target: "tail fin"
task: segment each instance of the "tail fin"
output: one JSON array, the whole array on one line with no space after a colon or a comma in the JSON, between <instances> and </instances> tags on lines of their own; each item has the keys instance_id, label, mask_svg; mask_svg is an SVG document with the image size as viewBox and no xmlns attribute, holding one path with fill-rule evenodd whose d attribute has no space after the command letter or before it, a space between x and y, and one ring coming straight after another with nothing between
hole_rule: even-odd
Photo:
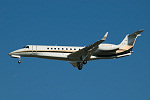
<instances>
[{"instance_id":1,"label":"tail fin","mask_svg":"<svg viewBox=\"0 0 150 100\"><path fill-rule=\"evenodd\" d=\"M131 34L127 35L126 36L123 41L119 44L119 48L122 49L127 49L125 50L131 49L134 45L137 37L142 35L139 34L145 30L140 30Z\"/></svg>"}]
</instances>

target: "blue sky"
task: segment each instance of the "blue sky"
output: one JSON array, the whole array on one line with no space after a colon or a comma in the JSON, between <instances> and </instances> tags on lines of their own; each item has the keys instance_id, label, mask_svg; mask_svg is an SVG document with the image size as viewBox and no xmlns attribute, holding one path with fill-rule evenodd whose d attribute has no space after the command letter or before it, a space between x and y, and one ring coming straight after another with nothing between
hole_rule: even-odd
<instances>
[{"instance_id":1,"label":"blue sky","mask_svg":"<svg viewBox=\"0 0 150 100\"><path fill-rule=\"evenodd\" d=\"M0 100L144 100L150 100L150 78L149 53L150 49L149 45L150 31L150 0L76 0L0 0L0 43L1 47L0 49L1 53L0 60ZM79 46L86 46L102 38L104 34L108 31L109 33L108 37L105 43L119 44L126 35L141 29L144 29L142 36L137 39L134 49L134 53L128 57L117 59L90 61L84 67L82 71L80 71L67 62L34 58L22 58L22 64L17 63L18 59L13 59L7 54L12 51L21 48L27 44L48 45L56 45Z\"/></svg>"}]
</instances>

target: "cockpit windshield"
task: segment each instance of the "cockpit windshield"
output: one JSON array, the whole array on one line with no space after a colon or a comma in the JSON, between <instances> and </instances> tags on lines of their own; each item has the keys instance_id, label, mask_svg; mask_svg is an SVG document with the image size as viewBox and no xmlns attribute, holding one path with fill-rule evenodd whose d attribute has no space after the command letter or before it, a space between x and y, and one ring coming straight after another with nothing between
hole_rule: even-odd
<instances>
[{"instance_id":1,"label":"cockpit windshield","mask_svg":"<svg viewBox=\"0 0 150 100\"><path fill-rule=\"evenodd\" d=\"M29 46L25 46L22 48L29 48Z\"/></svg>"}]
</instances>

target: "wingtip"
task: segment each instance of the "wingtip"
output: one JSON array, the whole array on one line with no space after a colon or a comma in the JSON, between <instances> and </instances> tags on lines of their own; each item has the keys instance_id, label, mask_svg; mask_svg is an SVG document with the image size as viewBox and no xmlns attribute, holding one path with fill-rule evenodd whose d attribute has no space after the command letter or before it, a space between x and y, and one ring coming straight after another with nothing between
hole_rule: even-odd
<instances>
[{"instance_id":1,"label":"wingtip","mask_svg":"<svg viewBox=\"0 0 150 100\"><path fill-rule=\"evenodd\" d=\"M107 31L106 33L102 39L102 40L106 40L108 33Z\"/></svg>"},{"instance_id":2,"label":"wingtip","mask_svg":"<svg viewBox=\"0 0 150 100\"><path fill-rule=\"evenodd\" d=\"M139 31L143 32L145 30L143 29L139 30Z\"/></svg>"},{"instance_id":3,"label":"wingtip","mask_svg":"<svg viewBox=\"0 0 150 100\"><path fill-rule=\"evenodd\" d=\"M108 33L107 31L105 35L107 38Z\"/></svg>"}]
</instances>

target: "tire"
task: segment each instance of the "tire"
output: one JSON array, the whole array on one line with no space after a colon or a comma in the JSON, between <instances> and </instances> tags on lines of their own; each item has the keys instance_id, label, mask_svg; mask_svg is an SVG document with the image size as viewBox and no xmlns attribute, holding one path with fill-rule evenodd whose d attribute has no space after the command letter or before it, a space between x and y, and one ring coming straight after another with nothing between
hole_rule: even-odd
<instances>
[{"instance_id":1,"label":"tire","mask_svg":"<svg viewBox=\"0 0 150 100\"><path fill-rule=\"evenodd\" d=\"M85 60L84 59L83 64L87 64L87 61Z\"/></svg>"},{"instance_id":2,"label":"tire","mask_svg":"<svg viewBox=\"0 0 150 100\"><path fill-rule=\"evenodd\" d=\"M19 60L18 62L20 65L21 61L21 60Z\"/></svg>"},{"instance_id":3,"label":"tire","mask_svg":"<svg viewBox=\"0 0 150 100\"><path fill-rule=\"evenodd\" d=\"M83 67L78 67L79 70L83 69L81 68Z\"/></svg>"},{"instance_id":4,"label":"tire","mask_svg":"<svg viewBox=\"0 0 150 100\"><path fill-rule=\"evenodd\" d=\"M77 62L78 69L81 70L83 66L84 65L80 62Z\"/></svg>"}]
</instances>

